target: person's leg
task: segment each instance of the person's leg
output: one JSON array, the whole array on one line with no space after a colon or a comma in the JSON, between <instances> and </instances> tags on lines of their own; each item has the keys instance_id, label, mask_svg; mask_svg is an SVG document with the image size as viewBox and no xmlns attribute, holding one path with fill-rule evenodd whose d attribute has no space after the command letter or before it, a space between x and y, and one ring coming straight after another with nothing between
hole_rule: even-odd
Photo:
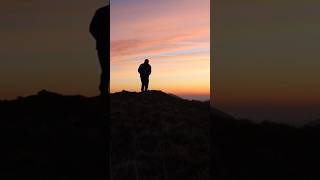
<instances>
[{"instance_id":1,"label":"person's leg","mask_svg":"<svg viewBox=\"0 0 320 180\"><path fill-rule=\"evenodd\" d=\"M145 91L148 91L149 78L146 78L145 83Z\"/></svg>"},{"instance_id":2,"label":"person's leg","mask_svg":"<svg viewBox=\"0 0 320 180\"><path fill-rule=\"evenodd\" d=\"M143 92L144 88L144 82L143 84L144 80L143 82L143 77L140 76L141 84L141 92Z\"/></svg>"},{"instance_id":3,"label":"person's leg","mask_svg":"<svg viewBox=\"0 0 320 180\"><path fill-rule=\"evenodd\" d=\"M98 49L98 56L101 68L101 70L100 83L99 88L101 95L107 95L109 93L110 75L109 61L108 52L106 51L99 51Z\"/></svg>"},{"instance_id":4,"label":"person's leg","mask_svg":"<svg viewBox=\"0 0 320 180\"><path fill-rule=\"evenodd\" d=\"M141 91L143 92L147 91L147 90L148 86L147 88L148 84L147 85L148 81L148 78L144 77L141 78L142 84Z\"/></svg>"},{"instance_id":5,"label":"person's leg","mask_svg":"<svg viewBox=\"0 0 320 180\"><path fill-rule=\"evenodd\" d=\"M145 89L146 85L144 81L143 84L142 91L145 92Z\"/></svg>"}]
</instances>

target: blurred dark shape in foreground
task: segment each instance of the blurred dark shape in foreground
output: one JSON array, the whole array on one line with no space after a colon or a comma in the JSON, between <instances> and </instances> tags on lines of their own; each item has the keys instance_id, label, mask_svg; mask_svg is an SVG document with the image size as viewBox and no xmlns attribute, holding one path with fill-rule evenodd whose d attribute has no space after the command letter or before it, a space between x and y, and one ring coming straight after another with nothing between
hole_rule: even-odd
<instances>
[{"instance_id":1,"label":"blurred dark shape in foreground","mask_svg":"<svg viewBox=\"0 0 320 180\"><path fill-rule=\"evenodd\" d=\"M316 179L320 179L320 174L318 169L318 165L320 161L320 124L315 122L300 128L287 125L268 122L257 123L244 119L236 119L212 107L211 112L211 129L212 179L223 180L239 180L243 179L250 180L292 179L296 180L306 179L311 180Z\"/></svg>"},{"instance_id":2,"label":"blurred dark shape in foreground","mask_svg":"<svg viewBox=\"0 0 320 180\"><path fill-rule=\"evenodd\" d=\"M1 177L11 178L15 179L19 177L38 179L46 179L50 180L63 179L106 179L107 175L106 165L107 151L106 124L108 119L107 112L107 106L99 97L87 98L80 96L64 96L43 90L36 95L25 97L20 97L12 101L0 101L0 114L1 118L0 125L1 138L2 138L0 151L1 155L1 166L0 171Z\"/></svg>"}]
</instances>

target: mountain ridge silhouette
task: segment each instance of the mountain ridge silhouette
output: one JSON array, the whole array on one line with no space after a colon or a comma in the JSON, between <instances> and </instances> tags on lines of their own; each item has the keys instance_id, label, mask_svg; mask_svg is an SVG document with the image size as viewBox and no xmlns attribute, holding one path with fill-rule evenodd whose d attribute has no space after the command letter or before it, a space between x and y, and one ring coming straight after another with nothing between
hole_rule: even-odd
<instances>
[{"instance_id":1,"label":"mountain ridge silhouette","mask_svg":"<svg viewBox=\"0 0 320 180\"><path fill-rule=\"evenodd\" d=\"M64 95L46 90L42 90L36 94L7 101L0 101L1 127L6 130L1 132L3 137L7 137L0 152L7 155L2 162L12 174L33 174L35 179L59 179L67 173L70 179L96 179L105 175L106 143L106 123L112 136L112 159L113 179L131 179L136 175L132 164L137 164L139 176L154 179L166 176L168 178L179 179L183 178L192 179L199 176L205 179L209 176L209 108L209 104L198 101L187 100L159 91L150 91L142 93L124 91L110 94L110 118L107 123L107 106L99 96L89 97L78 95ZM136 142L136 147L131 146ZM195 157L191 154L199 154ZM97 177L92 177L93 173Z\"/></svg>"},{"instance_id":2,"label":"mountain ridge silhouette","mask_svg":"<svg viewBox=\"0 0 320 180\"><path fill-rule=\"evenodd\" d=\"M112 147L116 149L125 149L125 151L114 152L114 178L122 180L133 179L133 177L140 177L144 179L209 179L209 163L210 159L209 150L209 102L205 102L183 99L177 96L154 90L141 93L124 91L112 94L110 98L111 106L111 118L110 122L111 130L111 135L115 141L112 141ZM128 160L134 164L123 167L122 165L127 164ZM127 141L117 141L124 138ZM137 166L137 172L133 171Z\"/></svg>"},{"instance_id":3,"label":"mountain ridge silhouette","mask_svg":"<svg viewBox=\"0 0 320 180\"><path fill-rule=\"evenodd\" d=\"M187 100L159 91L152 91L143 93L123 91L110 94L110 119L108 123L112 137L111 141L113 179L122 180L131 179L137 176L152 179L166 178L171 179L209 179L211 171L211 177L217 179L257 179L264 180L284 178L297 179L316 179L320 176L317 172L317 166L312 166L320 161L320 147L318 142L320 135L318 125L313 126L295 127L269 122L255 123L249 120L237 119L218 109L210 107L209 102ZM15 174L32 174L35 179L58 179L68 174L69 179L87 179L105 176L105 165L106 147L106 104L102 103L100 96L88 97L77 95L66 96L58 93L42 90L35 95L20 97L14 100L4 100L0 101L1 128L0 137L4 138L0 152L5 156L1 162L9 177Z\"/></svg>"},{"instance_id":4,"label":"mountain ridge silhouette","mask_svg":"<svg viewBox=\"0 0 320 180\"><path fill-rule=\"evenodd\" d=\"M258 123L247 119L238 119L224 115L220 116L213 108L211 111L211 131L212 165L215 169L212 174L213 179L233 180L242 179L252 180L289 179L299 180L304 179L320 179L316 164L320 162L320 144L318 143L320 136L320 126L314 125L298 127L266 121Z\"/></svg>"}]
</instances>

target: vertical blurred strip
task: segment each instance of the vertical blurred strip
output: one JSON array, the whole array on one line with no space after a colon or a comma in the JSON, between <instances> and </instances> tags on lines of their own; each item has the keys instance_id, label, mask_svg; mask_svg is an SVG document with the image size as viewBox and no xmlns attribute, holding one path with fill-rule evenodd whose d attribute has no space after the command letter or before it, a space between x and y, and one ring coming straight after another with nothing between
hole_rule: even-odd
<instances>
[{"instance_id":1,"label":"vertical blurred strip","mask_svg":"<svg viewBox=\"0 0 320 180\"><path fill-rule=\"evenodd\" d=\"M213 26L213 0L210 0L210 103L212 107L213 105L214 90L213 81L213 65L214 63L213 64L214 57L213 59L214 51L214 46L213 39L214 33Z\"/></svg>"}]
</instances>

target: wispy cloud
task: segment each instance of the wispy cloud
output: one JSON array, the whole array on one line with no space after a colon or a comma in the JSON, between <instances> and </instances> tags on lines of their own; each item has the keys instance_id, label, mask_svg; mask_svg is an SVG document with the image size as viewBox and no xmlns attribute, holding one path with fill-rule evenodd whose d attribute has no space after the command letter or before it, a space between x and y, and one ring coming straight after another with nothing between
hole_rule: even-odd
<instances>
[{"instance_id":1,"label":"wispy cloud","mask_svg":"<svg viewBox=\"0 0 320 180\"><path fill-rule=\"evenodd\" d=\"M207 36L208 34L207 29L196 29L198 30L188 32L184 32L177 35L173 35L166 37L155 38L137 39L116 40L111 43L111 57L114 59L119 56L136 55L146 54L151 55L157 55L163 53L167 53L174 52L182 50L190 50L196 48L208 48L208 43L201 41L196 40Z\"/></svg>"}]
</instances>

